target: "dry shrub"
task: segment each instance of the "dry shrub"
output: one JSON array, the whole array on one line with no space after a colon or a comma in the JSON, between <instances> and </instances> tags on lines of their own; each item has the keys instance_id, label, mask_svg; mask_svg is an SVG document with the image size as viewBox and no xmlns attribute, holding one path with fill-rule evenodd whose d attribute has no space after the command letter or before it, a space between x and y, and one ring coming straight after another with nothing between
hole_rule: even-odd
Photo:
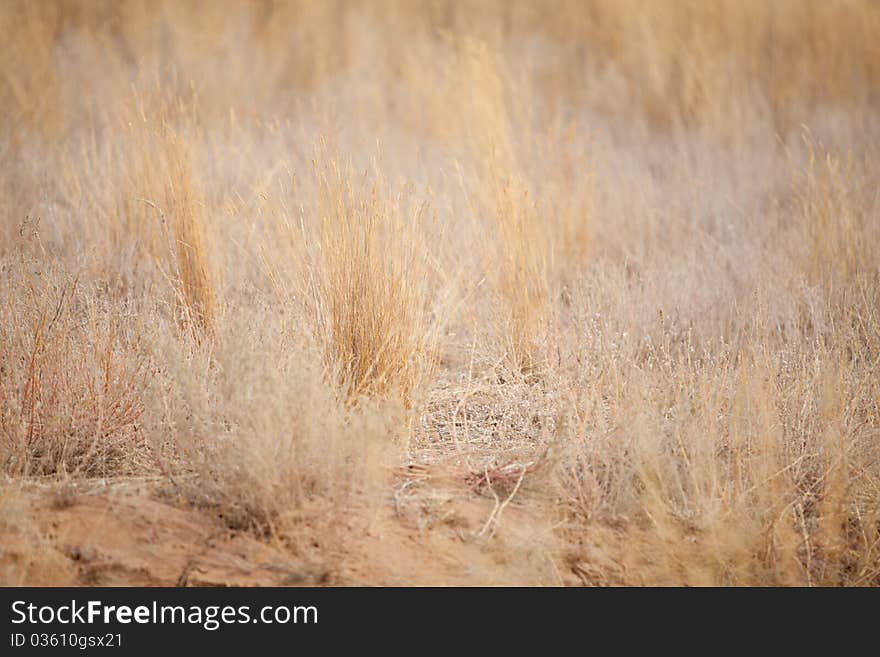
<instances>
[{"instance_id":1,"label":"dry shrub","mask_svg":"<svg viewBox=\"0 0 880 657\"><path fill-rule=\"evenodd\" d=\"M615 434L614 445L604 440L566 464L564 477L578 518L587 519L587 526L576 525L586 541L594 524L612 523L622 535L621 543L595 546L630 574L617 584L738 585L876 584L880 571L880 555L876 547L879 507L870 491L877 481L875 434L848 418L854 407L841 400L843 382L824 371L808 377L789 395L777 389L786 378L775 371L748 365L730 371L721 382L704 373L658 408L658 392L640 386L628 403L643 409ZM810 418L799 414L798 404L838 408L806 436L798 431ZM735 391L732 404L713 391L727 384ZM675 425L667 416L675 412Z\"/></svg>"},{"instance_id":2,"label":"dry shrub","mask_svg":"<svg viewBox=\"0 0 880 657\"><path fill-rule=\"evenodd\" d=\"M259 304L260 322L256 324L250 311L228 316L209 354L203 350L192 351L178 341L166 341L157 345L166 372L154 390L151 405L162 432L156 452L163 453L163 467L184 493L200 503L216 508L231 526L286 536L294 544L305 539L296 529L304 522L328 539L340 531L341 517L355 524L362 517L364 506L374 504L377 487L383 478L382 456L395 430L390 418L366 403L354 410L345 404L345 392L328 380L319 350L300 335L292 335L277 307Z\"/></svg>"},{"instance_id":3,"label":"dry shrub","mask_svg":"<svg viewBox=\"0 0 880 657\"><path fill-rule=\"evenodd\" d=\"M86 476L106 476L130 472L143 458L142 441L138 435L138 423L143 411L142 396L147 364L137 345L124 338L124 317L97 301L92 290L63 272L32 261L3 263L2 316L0 323L0 452L4 470L18 475L75 474Z\"/></svg>"}]
</instances>

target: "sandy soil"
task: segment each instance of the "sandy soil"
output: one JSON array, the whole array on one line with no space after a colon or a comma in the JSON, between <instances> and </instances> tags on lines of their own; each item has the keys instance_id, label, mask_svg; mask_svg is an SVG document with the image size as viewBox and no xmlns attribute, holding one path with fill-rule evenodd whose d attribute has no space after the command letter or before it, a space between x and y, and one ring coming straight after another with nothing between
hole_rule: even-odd
<instances>
[{"instance_id":1,"label":"sandy soil","mask_svg":"<svg viewBox=\"0 0 880 657\"><path fill-rule=\"evenodd\" d=\"M365 530L345 529L343 538L332 545L311 544L293 549L282 540L233 529L211 510L195 508L169 494L166 482L136 480L74 486L61 484L30 485L16 492L0 517L4 539L0 545L0 582L8 585L195 586L400 585L443 585L552 584L575 583L559 573L560 556L554 549L549 525L544 535L534 529L542 522L514 504L504 509L504 517L482 531L496 504L493 500L437 487L378 508Z\"/></svg>"}]
</instances>

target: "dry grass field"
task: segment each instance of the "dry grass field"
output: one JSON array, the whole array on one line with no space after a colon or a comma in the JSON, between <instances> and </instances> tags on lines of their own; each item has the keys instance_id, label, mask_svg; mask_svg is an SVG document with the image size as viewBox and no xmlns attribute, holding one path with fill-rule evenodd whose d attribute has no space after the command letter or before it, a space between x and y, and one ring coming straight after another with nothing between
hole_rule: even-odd
<instances>
[{"instance_id":1,"label":"dry grass field","mask_svg":"<svg viewBox=\"0 0 880 657\"><path fill-rule=\"evenodd\" d=\"M880 4L871 0L392 0L319 1L3 0L0 7L0 584L795 585L880 586Z\"/></svg>"}]
</instances>

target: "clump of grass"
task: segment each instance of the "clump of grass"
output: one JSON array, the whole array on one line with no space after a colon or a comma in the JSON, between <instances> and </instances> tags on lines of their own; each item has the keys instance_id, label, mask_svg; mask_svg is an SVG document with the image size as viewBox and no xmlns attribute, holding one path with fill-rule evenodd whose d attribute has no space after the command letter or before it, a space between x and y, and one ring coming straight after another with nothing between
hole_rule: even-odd
<instances>
[{"instance_id":1,"label":"clump of grass","mask_svg":"<svg viewBox=\"0 0 880 657\"><path fill-rule=\"evenodd\" d=\"M105 257L86 263L92 274L108 281L121 294L168 291L181 325L199 339L212 335L218 320L218 269L210 247L210 213L197 154L200 138L198 98L193 91L180 98L158 81L132 91L114 106L100 122L104 142L93 139L74 139L61 147L59 174L55 185L66 202L81 209L89 217L80 236L83 248L105 251Z\"/></svg>"},{"instance_id":2,"label":"clump of grass","mask_svg":"<svg viewBox=\"0 0 880 657\"><path fill-rule=\"evenodd\" d=\"M496 190L496 212L494 216L498 248L492 260L498 265L496 287L501 303L501 324L505 327L506 354L513 369L527 375L537 372L546 365L546 340L553 307L552 303L555 289L551 266L551 251L549 234L537 215L537 209L531 201L526 187L509 179Z\"/></svg>"},{"instance_id":3,"label":"clump of grass","mask_svg":"<svg viewBox=\"0 0 880 657\"><path fill-rule=\"evenodd\" d=\"M553 275L554 222L549 218L544 222L522 160L529 152L530 140L521 141L517 135L528 123L530 111L528 96L496 55L482 42L468 41L455 55L447 72L444 93L454 95L454 123L470 165L459 173L480 240L481 265L491 284L496 309L494 341L498 344L508 367L521 374L530 375L542 367L546 336L551 317L555 281Z\"/></svg>"},{"instance_id":4,"label":"clump of grass","mask_svg":"<svg viewBox=\"0 0 880 657\"><path fill-rule=\"evenodd\" d=\"M163 338L155 347L164 372L150 397L150 407L167 436L155 444L163 468L189 498L218 510L229 526L287 537L293 546L303 545L306 538L301 523L305 518L323 542L338 534L342 515L357 523L361 504L375 504L377 491L384 478L383 462L390 437L397 431L391 417L365 401L355 409L346 403L345 391L327 382L321 349L305 335L289 332L286 318L290 311L273 303L256 303L261 321L255 324L252 312L238 312L227 316L215 338L210 357L187 349L179 340Z\"/></svg>"},{"instance_id":5,"label":"clump of grass","mask_svg":"<svg viewBox=\"0 0 880 657\"><path fill-rule=\"evenodd\" d=\"M216 329L217 317L217 303L214 284L205 237L204 202L193 173L193 168L185 147L176 135L168 134L165 145L168 169L165 193L165 204L175 246L175 256L177 292L185 324L199 336L211 336Z\"/></svg>"},{"instance_id":6,"label":"clump of grass","mask_svg":"<svg viewBox=\"0 0 880 657\"><path fill-rule=\"evenodd\" d=\"M421 227L425 219L426 206L407 204L403 197L386 199L376 184L361 186L349 164L331 158L316 165L316 221L312 232L304 235L309 258L302 289L307 312L315 327L331 370L336 372L349 397L396 395L408 401L434 367L436 359L436 336L430 313L429 266L427 249Z\"/></svg>"},{"instance_id":7,"label":"clump of grass","mask_svg":"<svg viewBox=\"0 0 880 657\"><path fill-rule=\"evenodd\" d=\"M105 211L111 214L107 226L112 244L118 248L135 238L140 247L136 257L146 260L148 266L140 270L140 276L159 271L171 285L181 325L199 340L213 334L218 320L217 273L208 248L206 199L193 153L193 145L197 138L195 101L176 101L160 88L143 97L137 96L123 114L127 124L123 132L125 149L116 154L121 180Z\"/></svg>"},{"instance_id":8,"label":"clump of grass","mask_svg":"<svg viewBox=\"0 0 880 657\"><path fill-rule=\"evenodd\" d=\"M550 364L559 295L586 267L593 243L593 179L578 124L538 92L533 62L527 60L519 70L486 42L468 38L456 45L444 68L441 90L425 92L429 100L443 107L442 117L436 117L442 137L457 145L461 158L454 163L473 223L467 227L480 237L477 254L492 293L491 341L495 344L507 369L533 380Z\"/></svg>"}]
</instances>

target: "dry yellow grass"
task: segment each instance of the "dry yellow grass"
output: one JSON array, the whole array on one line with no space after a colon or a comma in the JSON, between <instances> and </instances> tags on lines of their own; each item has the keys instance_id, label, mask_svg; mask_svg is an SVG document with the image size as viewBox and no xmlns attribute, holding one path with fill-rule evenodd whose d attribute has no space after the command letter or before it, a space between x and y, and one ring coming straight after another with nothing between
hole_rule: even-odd
<instances>
[{"instance_id":1,"label":"dry yellow grass","mask_svg":"<svg viewBox=\"0 0 880 657\"><path fill-rule=\"evenodd\" d=\"M317 542L329 558L407 559L370 546L368 537L407 533L454 554L419 555L438 582L519 582L560 584L879 585L880 565L880 202L876 186L880 148L880 6L869 0L592 0L284 2L9 0L0 7L0 400L0 463L8 479L0 494L0 521L9 525L18 485L38 476L50 481L152 476L178 499L297 553ZM2 571L3 581L24 582L33 570ZM39 528L23 525L18 533L40 546ZM457 575L431 564L473 564Z\"/></svg>"},{"instance_id":2,"label":"dry yellow grass","mask_svg":"<svg viewBox=\"0 0 880 657\"><path fill-rule=\"evenodd\" d=\"M340 382L349 396L380 395L392 390L407 400L433 368L435 341L429 315L429 274L426 245L420 231L426 206L407 209L402 198L384 199L376 181L364 189L349 165L331 158L316 171L318 225L314 236L302 235L309 260L302 296L325 350L329 367L339 372Z\"/></svg>"}]
</instances>

